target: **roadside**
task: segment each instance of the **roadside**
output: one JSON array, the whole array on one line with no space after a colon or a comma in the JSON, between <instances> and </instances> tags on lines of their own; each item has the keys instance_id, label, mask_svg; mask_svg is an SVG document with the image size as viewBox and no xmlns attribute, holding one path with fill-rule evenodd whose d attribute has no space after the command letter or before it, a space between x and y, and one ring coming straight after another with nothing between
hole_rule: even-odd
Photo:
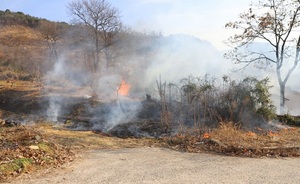
<instances>
[{"instance_id":1,"label":"roadside","mask_svg":"<svg viewBox=\"0 0 300 184\"><path fill-rule=\"evenodd\" d=\"M146 146L152 146L161 144L159 140L143 138L145 139L122 139L89 131L71 131L55 125L54 124L38 123L38 124L25 126L21 125L13 125L13 127L0 126L0 182L3 181L12 179L25 174L35 173L36 171L61 167L72 162L83 152L94 149L108 149L112 150L124 148L130 148Z\"/></svg>"},{"instance_id":2,"label":"roadside","mask_svg":"<svg viewBox=\"0 0 300 184\"><path fill-rule=\"evenodd\" d=\"M181 183L273 183L299 183L300 179L300 175L297 174L300 168L300 158L281 158L277 159L271 158L247 158L223 156L212 154L201 154L173 151L169 149L144 147L142 148L136 148L112 150L94 150L86 152L78 159L70 165L64 168L55 170L45 175L45 172L20 178L10 183L37 184L57 183L72 184L76 184L87 183L91 184L102 183Z\"/></svg>"}]
</instances>

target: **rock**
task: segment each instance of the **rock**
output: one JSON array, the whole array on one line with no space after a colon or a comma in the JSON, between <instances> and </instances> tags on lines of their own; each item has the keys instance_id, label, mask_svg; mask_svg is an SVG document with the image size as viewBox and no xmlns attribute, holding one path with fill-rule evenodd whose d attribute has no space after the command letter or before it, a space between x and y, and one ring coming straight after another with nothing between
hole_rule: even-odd
<instances>
[{"instance_id":1,"label":"rock","mask_svg":"<svg viewBox=\"0 0 300 184\"><path fill-rule=\"evenodd\" d=\"M29 146L30 149L37 150L39 149L39 147L34 145L30 145L32 146Z\"/></svg>"},{"instance_id":2,"label":"rock","mask_svg":"<svg viewBox=\"0 0 300 184\"><path fill-rule=\"evenodd\" d=\"M41 136L37 135L36 134L35 138L37 141L41 140Z\"/></svg>"},{"instance_id":3,"label":"rock","mask_svg":"<svg viewBox=\"0 0 300 184\"><path fill-rule=\"evenodd\" d=\"M21 124L22 123L11 120L5 120L5 124L2 126L9 127L20 126Z\"/></svg>"}]
</instances>

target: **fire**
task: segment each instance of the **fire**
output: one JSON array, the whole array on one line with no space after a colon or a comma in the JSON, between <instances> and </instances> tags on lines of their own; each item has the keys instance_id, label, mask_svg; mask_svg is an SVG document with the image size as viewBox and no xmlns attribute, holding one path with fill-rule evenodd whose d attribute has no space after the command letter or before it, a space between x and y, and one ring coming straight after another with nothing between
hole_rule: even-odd
<instances>
[{"instance_id":1,"label":"fire","mask_svg":"<svg viewBox=\"0 0 300 184\"><path fill-rule=\"evenodd\" d=\"M250 131L246 133L246 135L251 137L255 137L257 135L253 132Z\"/></svg>"},{"instance_id":2,"label":"fire","mask_svg":"<svg viewBox=\"0 0 300 184\"><path fill-rule=\"evenodd\" d=\"M117 93L123 96L128 96L129 92L131 86L127 83L126 83L124 79L123 79L120 85L119 86Z\"/></svg>"},{"instance_id":3,"label":"fire","mask_svg":"<svg viewBox=\"0 0 300 184\"><path fill-rule=\"evenodd\" d=\"M267 133L269 134L268 135L271 137L278 136L278 134L271 131Z\"/></svg>"},{"instance_id":4,"label":"fire","mask_svg":"<svg viewBox=\"0 0 300 184\"><path fill-rule=\"evenodd\" d=\"M210 138L210 134L208 133L204 133L203 138L205 139L209 139Z\"/></svg>"}]
</instances>

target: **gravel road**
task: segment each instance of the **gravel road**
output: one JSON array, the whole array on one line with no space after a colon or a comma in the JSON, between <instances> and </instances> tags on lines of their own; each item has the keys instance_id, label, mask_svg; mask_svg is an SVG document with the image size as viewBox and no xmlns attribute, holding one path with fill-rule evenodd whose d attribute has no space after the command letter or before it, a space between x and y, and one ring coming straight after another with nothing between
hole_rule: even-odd
<instances>
[{"instance_id":1,"label":"gravel road","mask_svg":"<svg viewBox=\"0 0 300 184\"><path fill-rule=\"evenodd\" d=\"M39 184L57 183L74 184L103 184L118 183L123 184L130 183L164 183L168 184L173 183L206 183L210 184L215 183L239 183L260 183L285 184L300 183L300 158L255 158L257 159L249 158L231 157L209 154L203 154L185 153L159 148L133 148L131 149L109 150L96 150L87 152L74 162L68 166L62 169L57 169L47 174L40 173L33 176L28 175L10 183Z\"/></svg>"}]
</instances>

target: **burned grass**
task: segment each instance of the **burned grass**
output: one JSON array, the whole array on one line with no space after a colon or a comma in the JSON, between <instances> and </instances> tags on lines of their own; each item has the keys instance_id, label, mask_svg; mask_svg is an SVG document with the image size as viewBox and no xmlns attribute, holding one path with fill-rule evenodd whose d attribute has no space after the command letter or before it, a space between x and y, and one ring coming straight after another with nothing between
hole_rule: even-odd
<instances>
[{"instance_id":1,"label":"burned grass","mask_svg":"<svg viewBox=\"0 0 300 184\"><path fill-rule=\"evenodd\" d=\"M79 151L83 151L89 149L111 149L132 148L146 146L160 146L164 143L160 140L151 138L146 138L146 137L138 139L134 138L128 138L124 139L112 136L111 135L96 131L76 131L67 129L62 126L54 126L54 128L48 124L43 124L45 125L39 126L39 129L43 134L48 136L52 140L65 147L67 147L72 150Z\"/></svg>"}]
</instances>

